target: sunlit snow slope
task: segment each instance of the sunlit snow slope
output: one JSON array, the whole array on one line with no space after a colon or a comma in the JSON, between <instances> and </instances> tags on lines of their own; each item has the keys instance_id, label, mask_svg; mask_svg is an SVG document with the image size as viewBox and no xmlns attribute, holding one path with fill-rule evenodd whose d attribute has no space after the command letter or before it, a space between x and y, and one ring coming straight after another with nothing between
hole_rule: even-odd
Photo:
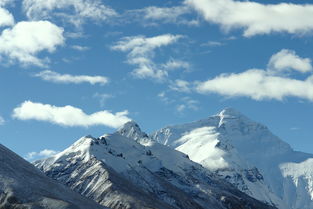
<instances>
[{"instance_id":1,"label":"sunlit snow slope","mask_svg":"<svg viewBox=\"0 0 313 209\"><path fill-rule=\"evenodd\" d=\"M153 133L150 137L158 142L176 149L189 155L190 159L201 164L210 170L215 172L242 191L255 198L268 203L274 204L281 209L289 208L298 209L313 209L313 155L295 151L286 143L271 133L267 127L251 120L242 114L233 109L229 108L222 111L218 114L205 119L190 123L165 127Z\"/></svg>"}]
</instances>

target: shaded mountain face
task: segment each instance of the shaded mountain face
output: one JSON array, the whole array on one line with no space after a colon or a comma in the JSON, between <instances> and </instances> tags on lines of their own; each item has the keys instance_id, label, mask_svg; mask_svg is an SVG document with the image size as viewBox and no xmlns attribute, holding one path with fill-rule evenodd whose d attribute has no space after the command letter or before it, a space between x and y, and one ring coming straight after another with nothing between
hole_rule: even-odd
<instances>
[{"instance_id":1,"label":"shaded mountain face","mask_svg":"<svg viewBox=\"0 0 313 209\"><path fill-rule=\"evenodd\" d=\"M230 184L221 180L211 172L204 168L200 165L190 160L188 156L167 146L158 143L148 138L148 135L142 132L136 123L132 121L126 124L115 133L95 138L88 136L80 139L67 149L60 153L50 158L35 162L35 165L49 176L68 186L72 189L88 197L105 206L112 208L130 208L134 209L145 208L155 208L159 209L166 208L193 209L269 209L273 207L256 200L243 193Z\"/></svg>"},{"instance_id":2,"label":"shaded mountain face","mask_svg":"<svg viewBox=\"0 0 313 209\"><path fill-rule=\"evenodd\" d=\"M101 206L93 201L84 197L77 193L72 191L68 188L46 176L31 164L3 146L0 144L0 208L3 209L77 209L105 209L105 207Z\"/></svg>"},{"instance_id":3,"label":"shaded mountain face","mask_svg":"<svg viewBox=\"0 0 313 209\"><path fill-rule=\"evenodd\" d=\"M247 194L261 201L276 205L278 208L309 209L313 209L313 155L295 151L286 143L271 133L267 127L251 120L236 110L228 108L215 115L202 120L185 124L165 127L151 134L150 138L160 143L171 147L177 150L189 155L190 159L199 163L209 170L215 173Z\"/></svg>"}]
</instances>

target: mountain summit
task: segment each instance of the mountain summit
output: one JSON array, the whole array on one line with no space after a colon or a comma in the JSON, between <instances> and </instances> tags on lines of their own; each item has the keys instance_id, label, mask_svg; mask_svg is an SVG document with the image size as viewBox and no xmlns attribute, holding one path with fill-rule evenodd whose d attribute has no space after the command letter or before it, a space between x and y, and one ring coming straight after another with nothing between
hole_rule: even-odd
<instances>
[{"instance_id":1,"label":"mountain summit","mask_svg":"<svg viewBox=\"0 0 313 209\"><path fill-rule=\"evenodd\" d=\"M274 209L274 207L254 199L240 191L230 184L221 180L218 176L204 168L200 165L190 160L188 156L167 146L158 143L149 138L134 121L127 123L115 133L111 134L106 134L100 137L96 138L89 136L80 139L67 149L60 153L50 158L40 161L35 162L35 165L49 176L68 186L72 189L94 200L102 205L115 209L124 208L140 209L144 208L171 209L175 208L180 209L235 209Z\"/></svg>"},{"instance_id":2,"label":"mountain summit","mask_svg":"<svg viewBox=\"0 0 313 209\"><path fill-rule=\"evenodd\" d=\"M219 112L217 115L221 117L226 116L239 117L244 116L242 113L233 108L229 107L227 108L226 108Z\"/></svg>"},{"instance_id":3,"label":"mountain summit","mask_svg":"<svg viewBox=\"0 0 313 209\"><path fill-rule=\"evenodd\" d=\"M138 124L134 121L130 121L126 123L121 127L117 130L117 134L118 133L126 137L137 140L137 139L148 138L148 135L146 133L142 131Z\"/></svg>"},{"instance_id":4,"label":"mountain summit","mask_svg":"<svg viewBox=\"0 0 313 209\"><path fill-rule=\"evenodd\" d=\"M35 162L35 165L49 176L68 186L75 191L94 200L102 205L113 208L156 208L161 209L174 208L187 209L191 208L230 209L260 209L267 208L290 209L313 209L313 155L295 151L286 143L270 132L267 127L252 120L234 109L228 108L217 114L198 121L184 124L169 126L156 131L148 136L135 121L128 122L112 134L106 134L98 138L87 136L80 139L67 149L50 158Z\"/></svg>"},{"instance_id":5,"label":"mountain summit","mask_svg":"<svg viewBox=\"0 0 313 209\"><path fill-rule=\"evenodd\" d=\"M149 137L158 142L169 146L188 155L190 159L217 173L223 178L237 187L237 188L255 198L268 203L274 203L278 208L283 209L289 208L298 209L309 209L313 208L313 180L313 173L311 169L304 169L304 164L307 165L312 163L311 159L313 155L295 151L286 143L270 132L266 126L253 121L239 112L231 108L228 108L215 115L201 120L185 124L170 126L161 129L151 134ZM303 168L299 170L295 168Z\"/></svg>"}]
</instances>

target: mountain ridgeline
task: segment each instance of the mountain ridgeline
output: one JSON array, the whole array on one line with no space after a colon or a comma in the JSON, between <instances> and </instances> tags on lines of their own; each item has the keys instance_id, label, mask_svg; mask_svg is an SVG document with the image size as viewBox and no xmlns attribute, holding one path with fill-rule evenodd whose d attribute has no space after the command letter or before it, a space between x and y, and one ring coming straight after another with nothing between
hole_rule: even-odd
<instances>
[{"instance_id":1,"label":"mountain ridgeline","mask_svg":"<svg viewBox=\"0 0 313 209\"><path fill-rule=\"evenodd\" d=\"M95 201L104 206L114 208L153 208L160 209L164 208L191 209L272 209L276 206L258 200L237 189L234 185L220 178L216 173L189 159L188 155L153 140L145 133L141 131L140 126L132 121L127 123L113 134L108 134L95 138L91 136L83 137L68 148L53 157L33 163L48 176L66 185L75 191Z\"/></svg>"},{"instance_id":2,"label":"mountain ridgeline","mask_svg":"<svg viewBox=\"0 0 313 209\"><path fill-rule=\"evenodd\" d=\"M31 164L8 149L0 144L0 208L3 209L105 209L105 207L101 206L93 201L84 197L78 193L74 192L65 186L46 176Z\"/></svg>"},{"instance_id":3,"label":"mountain ridgeline","mask_svg":"<svg viewBox=\"0 0 313 209\"><path fill-rule=\"evenodd\" d=\"M84 209L89 209L105 207L116 209L171 209L280 209L313 209L313 155L295 151L286 143L271 133L267 127L251 120L236 110L228 108L213 116L197 121L185 124L169 126L156 131L148 135L141 130L138 124L133 121L129 122L112 134L106 134L99 137L85 136L63 151L49 158L34 162L34 165L47 175L43 176L37 169L34 181L30 178L29 182L36 182L36 176L40 176L42 183L38 185L32 184L26 186L30 188L41 186L44 195L33 198L31 194L27 196L34 201L39 198L41 202L46 202L46 196L53 197L54 201L59 201L60 197L55 195L52 191L46 188L50 193L46 195L44 188L52 182L57 185L62 184L72 190L72 194L63 196L62 204L71 205L74 195L86 204L93 200L97 206L85 206ZM12 168L10 173L0 168L0 206L9 202L7 195L18 184L23 189L23 184L19 182L20 176L15 175L13 166L24 167L19 173L28 172L24 168L27 163L20 159L14 165L14 160L9 160L2 156L3 160ZM21 192L13 196L18 198L18 203L27 201ZM4 178L2 173L10 174L10 179ZM7 182L18 182L9 187ZM30 170L36 169L32 165L27 165ZM10 190L1 191L3 185ZM0 155L7 155L2 149ZM69 208L80 208L74 205Z\"/></svg>"}]
</instances>

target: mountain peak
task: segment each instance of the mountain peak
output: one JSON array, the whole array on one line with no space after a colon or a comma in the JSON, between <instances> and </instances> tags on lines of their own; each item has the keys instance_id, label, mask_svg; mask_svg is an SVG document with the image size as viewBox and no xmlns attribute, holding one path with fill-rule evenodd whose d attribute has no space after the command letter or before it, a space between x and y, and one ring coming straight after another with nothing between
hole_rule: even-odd
<instances>
[{"instance_id":1,"label":"mountain peak","mask_svg":"<svg viewBox=\"0 0 313 209\"><path fill-rule=\"evenodd\" d=\"M137 140L138 139L143 138L147 138L148 136L145 132L144 133L136 122L132 120L126 123L120 128L117 131L117 133L123 136Z\"/></svg>"},{"instance_id":2,"label":"mountain peak","mask_svg":"<svg viewBox=\"0 0 313 209\"><path fill-rule=\"evenodd\" d=\"M228 107L222 110L222 111L217 114L220 116L243 116L243 114L235 109L230 107Z\"/></svg>"}]
</instances>

